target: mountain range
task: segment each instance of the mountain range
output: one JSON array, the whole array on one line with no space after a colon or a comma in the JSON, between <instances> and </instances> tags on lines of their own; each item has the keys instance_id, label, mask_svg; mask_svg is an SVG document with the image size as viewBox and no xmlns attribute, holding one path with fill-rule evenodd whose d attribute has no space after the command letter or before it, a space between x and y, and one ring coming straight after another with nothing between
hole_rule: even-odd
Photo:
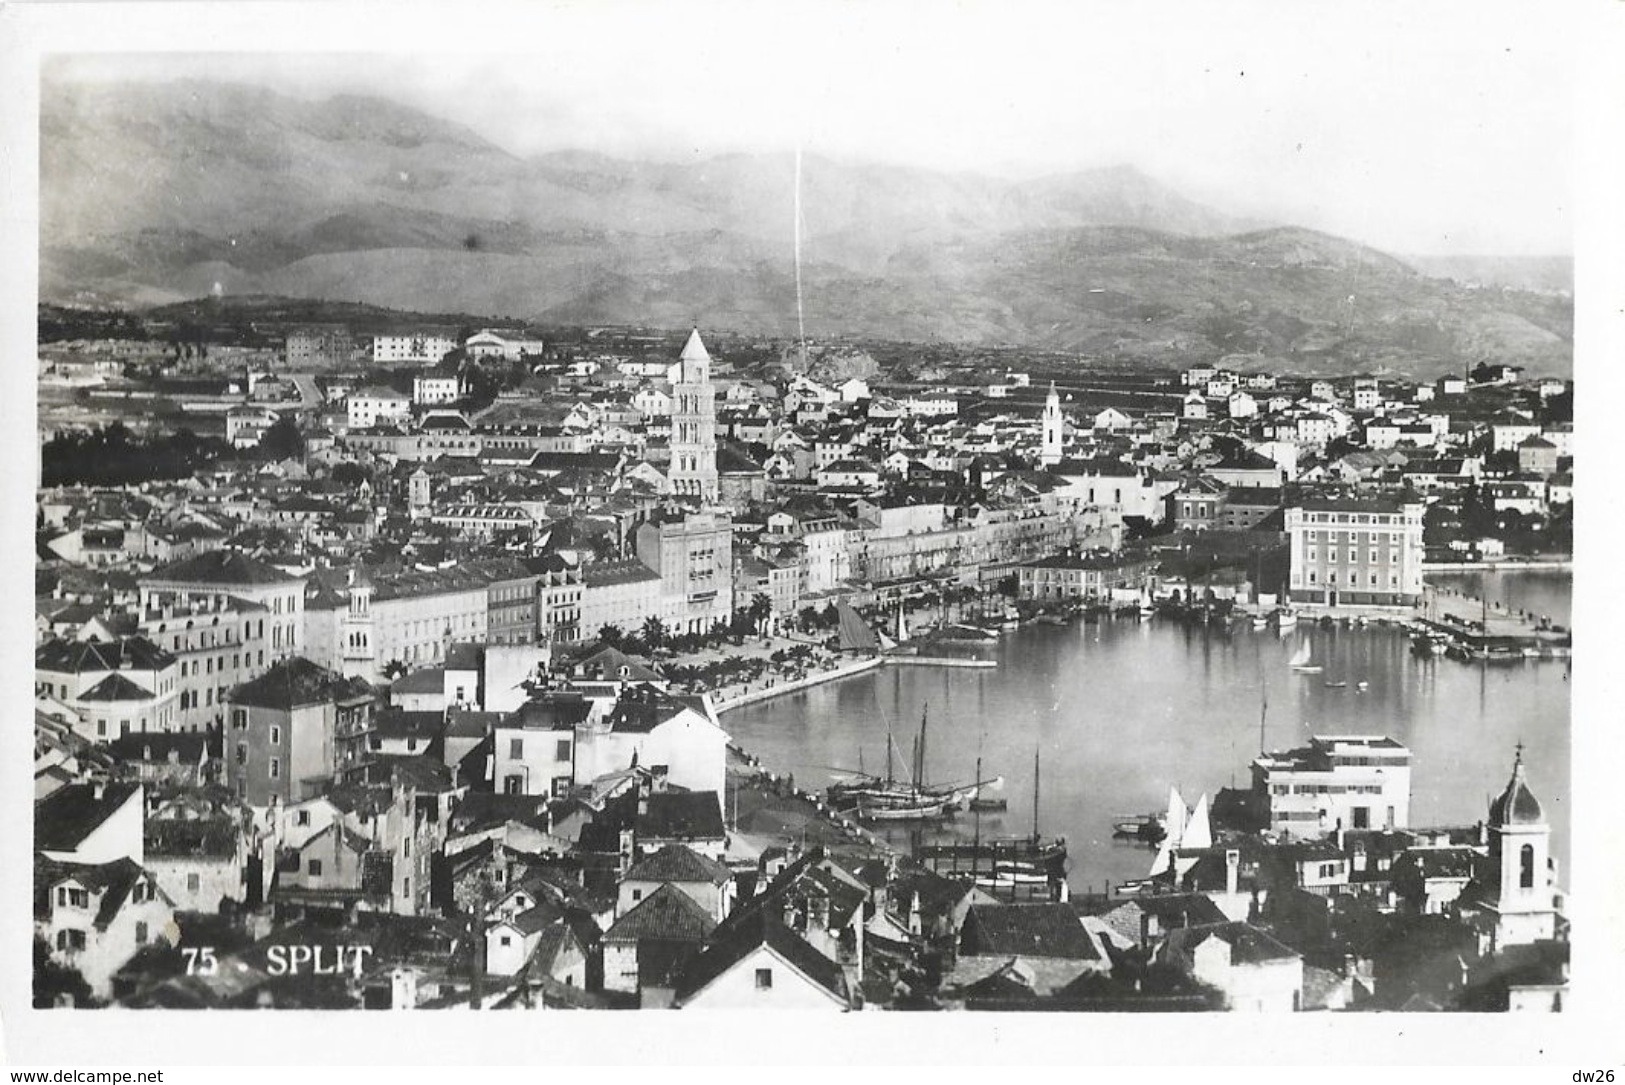
<instances>
[{"instance_id":1,"label":"mountain range","mask_svg":"<svg viewBox=\"0 0 1625 1085\"><path fill-rule=\"evenodd\" d=\"M41 301L145 306L213 293L323 298L418 310L516 314L542 323L704 325L782 337L796 330L793 232L795 163L789 155L733 154L681 162L631 161L575 150L521 158L462 126L383 99L348 95L310 101L257 87L209 82L47 83L41 109ZM1242 367L1432 375L1489 358L1565 375L1572 366L1572 301L1561 289L1561 261L1509 288L1507 275L1528 270L1513 262L1440 265L1453 278L1434 278L1413 264L1345 239L1236 217L1192 201L1129 166L1024 180L807 157L802 164L803 291L809 335L1029 346L1170 365L1225 357Z\"/></svg>"}]
</instances>

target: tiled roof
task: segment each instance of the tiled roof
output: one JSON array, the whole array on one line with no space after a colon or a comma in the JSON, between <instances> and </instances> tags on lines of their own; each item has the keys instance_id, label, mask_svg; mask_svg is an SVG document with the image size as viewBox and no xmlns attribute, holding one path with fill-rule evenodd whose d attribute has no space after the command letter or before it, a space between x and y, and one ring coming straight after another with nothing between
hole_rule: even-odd
<instances>
[{"instance_id":1,"label":"tiled roof","mask_svg":"<svg viewBox=\"0 0 1625 1085\"><path fill-rule=\"evenodd\" d=\"M176 658L143 636L133 636L110 642L51 640L36 649L36 668L52 672L78 674L105 670L117 671L127 666L142 670L162 669L173 664Z\"/></svg>"},{"instance_id":2,"label":"tiled roof","mask_svg":"<svg viewBox=\"0 0 1625 1085\"><path fill-rule=\"evenodd\" d=\"M721 885L731 880L731 874L727 867L680 844L670 844L632 866L623 877L623 881L691 882Z\"/></svg>"},{"instance_id":3,"label":"tiled roof","mask_svg":"<svg viewBox=\"0 0 1625 1085\"><path fill-rule=\"evenodd\" d=\"M124 735L109 743L109 751L121 761L167 762L172 752L180 764L197 765L207 749L207 734L193 732L153 733Z\"/></svg>"},{"instance_id":4,"label":"tiled roof","mask_svg":"<svg viewBox=\"0 0 1625 1085\"><path fill-rule=\"evenodd\" d=\"M1223 923L1183 928L1170 932L1164 949L1167 953L1176 958L1189 960L1200 945L1209 938L1217 938L1230 945L1232 964L1249 964L1300 957L1297 952L1263 931L1244 922Z\"/></svg>"},{"instance_id":5,"label":"tiled roof","mask_svg":"<svg viewBox=\"0 0 1625 1085\"><path fill-rule=\"evenodd\" d=\"M1086 932L1078 915L1068 904L973 905L969 910L961 936L961 952L967 955L1028 956L1088 960L1099 959L1098 950Z\"/></svg>"},{"instance_id":6,"label":"tiled roof","mask_svg":"<svg viewBox=\"0 0 1625 1085\"><path fill-rule=\"evenodd\" d=\"M760 947L765 946L794 970L822 989L836 1002L850 1004L850 995L843 970L837 963L826 957L798 935L784 927L771 913L760 911L722 933L716 941L684 970L677 985L676 1000L679 1004L691 1000L713 982Z\"/></svg>"},{"instance_id":7,"label":"tiled roof","mask_svg":"<svg viewBox=\"0 0 1625 1085\"><path fill-rule=\"evenodd\" d=\"M621 942L652 939L701 942L715 929L716 923L701 906L684 892L669 884L664 884L621 916L605 933L605 940Z\"/></svg>"},{"instance_id":8,"label":"tiled roof","mask_svg":"<svg viewBox=\"0 0 1625 1085\"><path fill-rule=\"evenodd\" d=\"M254 558L230 550L216 550L168 564L157 569L141 579L141 583L199 583L225 586L264 585L290 582L299 579Z\"/></svg>"},{"instance_id":9,"label":"tiled roof","mask_svg":"<svg viewBox=\"0 0 1625 1085\"><path fill-rule=\"evenodd\" d=\"M302 657L295 657L277 663L264 674L236 688L230 695L231 705L287 710L299 706L364 697L370 695L370 687L359 679L342 676Z\"/></svg>"},{"instance_id":10,"label":"tiled roof","mask_svg":"<svg viewBox=\"0 0 1625 1085\"><path fill-rule=\"evenodd\" d=\"M636 826L639 839L721 839L726 835L718 794L713 791L698 792L672 792L652 794L647 798L647 810L639 813Z\"/></svg>"},{"instance_id":11,"label":"tiled roof","mask_svg":"<svg viewBox=\"0 0 1625 1085\"><path fill-rule=\"evenodd\" d=\"M80 701L103 702L115 702L145 700L153 700L154 694L116 672L107 676L80 695Z\"/></svg>"},{"instance_id":12,"label":"tiled roof","mask_svg":"<svg viewBox=\"0 0 1625 1085\"><path fill-rule=\"evenodd\" d=\"M86 783L69 785L58 790L35 804L34 829L36 850L53 851L68 851L74 849L136 793L139 784L111 782L104 785Z\"/></svg>"}]
</instances>

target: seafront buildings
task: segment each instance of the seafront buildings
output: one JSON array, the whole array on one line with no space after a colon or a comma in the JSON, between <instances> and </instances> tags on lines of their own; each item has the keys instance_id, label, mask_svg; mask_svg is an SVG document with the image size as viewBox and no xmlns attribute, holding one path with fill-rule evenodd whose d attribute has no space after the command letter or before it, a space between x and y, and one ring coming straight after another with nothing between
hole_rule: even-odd
<instances>
[{"instance_id":1,"label":"seafront buildings","mask_svg":"<svg viewBox=\"0 0 1625 1085\"><path fill-rule=\"evenodd\" d=\"M1017 621L1119 612L1211 628L1357 619L1425 620L1438 636L1487 639L1489 621L1440 614L1423 587L1424 564L1562 549L1572 507L1571 388L1486 371L1480 380L1303 379L1201 366L1091 392L1071 359L1040 378L968 365L927 380L901 378L854 349L800 362L756 344L616 333L574 339L526 330L401 326L371 334L330 323L288 329L284 351L219 380L93 373L122 392L162 394L230 439L188 468L112 485L95 471L40 492L36 605L36 932L52 965L85 980L41 997L138 1005L693 1007L1134 1009L1562 1008L1568 929L1545 809L1526 781L1522 752L1479 825L1412 825L1413 753L1391 735L1325 735L1252 761L1253 784L1198 806L1144 884L1021 904L992 892L1031 871L996 871L991 885L929 867L729 745L726 709L863 667L965 663L951 653ZM273 984L267 954L277 932L328 924L381 946L374 964L333 989ZM232 928L232 986L182 975L162 951L222 921ZM1565 652L1568 632L1540 616L1505 614L1541 652ZM897 644L847 644L854 607ZM1461 965L1445 976L1409 947L1426 944ZM70 432L80 414L45 410L47 433ZM53 373L82 361L50 350ZM150 419L137 440L168 439Z\"/></svg>"}]
</instances>

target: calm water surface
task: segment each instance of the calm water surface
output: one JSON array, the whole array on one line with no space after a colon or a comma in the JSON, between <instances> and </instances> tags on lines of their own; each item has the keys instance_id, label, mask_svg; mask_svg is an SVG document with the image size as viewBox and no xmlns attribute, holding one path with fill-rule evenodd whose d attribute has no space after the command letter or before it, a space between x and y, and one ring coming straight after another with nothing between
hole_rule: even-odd
<instances>
[{"instance_id":1,"label":"calm water surface","mask_svg":"<svg viewBox=\"0 0 1625 1085\"><path fill-rule=\"evenodd\" d=\"M906 757L925 711L929 717L927 776L934 782L971 779L979 753L987 775L1003 775L1009 812L981 815L982 834L1023 834L1032 831L1034 751L1041 757L1040 830L1068 838L1075 889L1145 876L1153 851L1111 838L1113 816L1160 810L1173 784L1193 806L1200 793L1249 784L1249 762L1263 743L1272 750L1303 744L1312 733L1386 734L1413 750L1412 825L1475 823L1509 775L1515 743L1522 741L1531 785L1553 824L1555 855L1568 860L1570 730L1567 664L1561 661L1492 666L1413 656L1408 638L1395 628L1323 629L1307 625L1290 634L1209 631L1160 620L1023 627L987 650L1000 666L993 671L894 666L728 713L722 723L737 742L804 787L823 787L845 768L883 769L888 728ZM1306 641L1325 671L1318 675L1296 675L1286 661ZM1547 614L1567 620L1567 594L1548 584ZM972 835L972 815L963 814L930 834ZM907 842L907 829L886 827L893 840Z\"/></svg>"}]
</instances>

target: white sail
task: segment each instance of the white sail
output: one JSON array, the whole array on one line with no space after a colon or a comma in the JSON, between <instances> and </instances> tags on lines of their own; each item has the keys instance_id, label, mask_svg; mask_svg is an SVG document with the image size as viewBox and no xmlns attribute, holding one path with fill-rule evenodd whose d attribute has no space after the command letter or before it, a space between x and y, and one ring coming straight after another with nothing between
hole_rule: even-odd
<instances>
[{"instance_id":1,"label":"white sail","mask_svg":"<svg viewBox=\"0 0 1625 1085\"><path fill-rule=\"evenodd\" d=\"M1179 847L1193 849L1211 847L1213 843L1209 815L1208 796L1204 793L1199 800L1186 826Z\"/></svg>"},{"instance_id":2,"label":"white sail","mask_svg":"<svg viewBox=\"0 0 1625 1085\"><path fill-rule=\"evenodd\" d=\"M1308 642L1304 641L1289 662L1290 666L1297 667L1309 664L1311 656L1311 648Z\"/></svg>"},{"instance_id":3,"label":"white sail","mask_svg":"<svg viewBox=\"0 0 1625 1085\"><path fill-rule=\"evenodd\" d=\"M1167 811L1164 822L1165 838L1177 845L1183 836L1188 816L1188 811L1176 787L1171 787Z\"/></svg>"},{"instance_id":4,"label":"white sail","mask_svg":"<svg viewBox=\"0 0 1625 1085\"><path fill-rule=\"evenodd\" d=\"M1172 846L1170 842L1171 837L1164 837L1159 846L1158 851L1149 872L1149 877L1155 877L1170 869L1172 865Z\"/></svg>"}]
</instances>

